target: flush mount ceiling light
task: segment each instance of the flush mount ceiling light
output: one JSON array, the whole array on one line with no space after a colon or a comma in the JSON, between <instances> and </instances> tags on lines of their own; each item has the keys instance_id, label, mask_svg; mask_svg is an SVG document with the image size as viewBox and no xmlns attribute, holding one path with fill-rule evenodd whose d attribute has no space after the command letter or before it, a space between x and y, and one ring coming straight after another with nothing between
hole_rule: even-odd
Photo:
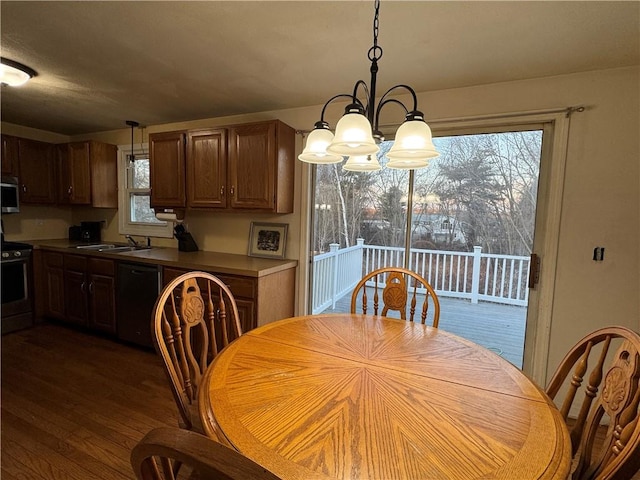
<instances>
[{"instance_id":1,"label":"flush mount ceiling light","mask_svg":"<svg viewBox=\"0 0 640 480\"><path fill-rule=\"evenodd\" d=\"M376 0L373 27L373 45L368 52L368 57L371 62L370 72L371 78L369 88L363 80L357 80L352 94L338 94L327 101L322 110L320 119L309 134L304 150L298 157L300 161L316 164L340 163L346 156L349 159L342 169L354 171L375 171L381 168L376 158L379 148L378 143L384 139L379 129L379 118L382 108L389 103L400 105L406 113L405 120L396 133L393 147L385 155L390 159L386 167L401 169L414 169L426 167L430 159L440 156L433 144L431 130L425 122L423 113L417 110L417 97L415 91L408 85L400 84L392 87L385 92L376 107L376 83L378 68L378 61L384 52L378 44L378 32L380 0ZM351 98L351 103L346 107L344 116L338 121L334 135L329 128L329 124L323 119L327 106L338 98ZM413 109L409 110L402 102L389 96L403 90L411 94L413 101ZM357 97L360 88L364 90L365 98L364 102Z\"/></svg>"},{"instance_id":2,"label":"flush mount ceiling light","mask_svg":"<svg viewBox=\"0 0 640 480\"><path fill-rule=\"evenodd\" d=\"M20 63L1 57L0 58L0 83L4 85L13 86L19 86L24 84L31 78L38 74L32 69Z\"/></svg>"}]
</instances>

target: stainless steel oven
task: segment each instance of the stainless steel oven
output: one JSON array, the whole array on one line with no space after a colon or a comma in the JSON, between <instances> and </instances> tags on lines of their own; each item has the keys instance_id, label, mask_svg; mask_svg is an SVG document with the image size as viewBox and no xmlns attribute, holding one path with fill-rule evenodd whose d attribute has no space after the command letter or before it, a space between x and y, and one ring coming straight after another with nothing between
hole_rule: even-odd
<instances>
[{"instance_id":1,"label":"stainless steel oven","mask_svg":"<svg viewBox=\"0 0 640 480\"><path fill-rule=\"evenodd\" d=\"M1 276L1 314L0 325L2 334L33 326L32 269L31 256L32 246L27 244L15 242L3 242L0 260Z\"/></svg>"}]
</instances>

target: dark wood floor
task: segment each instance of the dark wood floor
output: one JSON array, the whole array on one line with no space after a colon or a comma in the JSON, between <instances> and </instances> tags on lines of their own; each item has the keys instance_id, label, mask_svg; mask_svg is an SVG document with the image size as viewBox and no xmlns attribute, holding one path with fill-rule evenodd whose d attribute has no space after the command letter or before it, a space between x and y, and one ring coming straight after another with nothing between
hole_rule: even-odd
<instances>
[{"instance_id":1,"label":"dark wood floor","mask_svg":"<svg viewBox=\"0 0 640 480\"><path fill-rule=\"evenodd\" d=\"M166 425L177 426L177 411L158 357L155 353L54 325L47 325L3 336L1 346L1 480L24 479L129 480L134 478L129 462L130 449L152 428Z\"/></svg>"}]
</instances>

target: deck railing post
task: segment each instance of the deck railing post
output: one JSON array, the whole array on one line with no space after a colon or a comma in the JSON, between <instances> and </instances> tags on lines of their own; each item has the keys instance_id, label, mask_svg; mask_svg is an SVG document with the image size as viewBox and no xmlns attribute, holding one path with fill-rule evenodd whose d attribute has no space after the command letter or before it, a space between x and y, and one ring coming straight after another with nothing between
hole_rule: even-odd
<instances>
[{"instance_id":1,"label":"deck railing post","mask_svg":"<svg viewBox=\"0 0 640 480\"><path fill-rule=\"evenodd\" d=\"M331 288L332 308L335 308L336 302L337 301L338 279L337 280L339 270L338 266L339 256L338 250L340 245L335 243L329 244L330 251L333 255L332 256L332 274L331 278L332 283Z\"/></svg>"},{"instance_id":2,"label":"deck railing post","mask_svg":"<svg viewBox=\"0 0 640 480\"><path fill-rule=\"evenodd\" d=\"M474 246L473 257L472 277L471 300L472 304L477 304L479 300L479 288L480 276L481 260L481 256L482 246Z\"/></svg>"}]
</instances>

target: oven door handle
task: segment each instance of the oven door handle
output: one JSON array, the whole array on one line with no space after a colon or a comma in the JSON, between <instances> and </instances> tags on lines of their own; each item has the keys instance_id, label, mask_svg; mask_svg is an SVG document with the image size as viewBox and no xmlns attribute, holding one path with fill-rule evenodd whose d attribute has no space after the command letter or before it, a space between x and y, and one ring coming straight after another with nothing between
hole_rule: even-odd
<instances>
[{"instance_id":1,"label":"oven door handle","mask_svg":"<svg viewBox=\"0 0 640 480\"><path fill-rule=\"evenodd\" d=\"M28 259L28 257L14 257L16 258L6 259L2 259L1 263L2 265L10 263L16 263L20 262L27 263Z\"/></svg>"}]
</instances>

